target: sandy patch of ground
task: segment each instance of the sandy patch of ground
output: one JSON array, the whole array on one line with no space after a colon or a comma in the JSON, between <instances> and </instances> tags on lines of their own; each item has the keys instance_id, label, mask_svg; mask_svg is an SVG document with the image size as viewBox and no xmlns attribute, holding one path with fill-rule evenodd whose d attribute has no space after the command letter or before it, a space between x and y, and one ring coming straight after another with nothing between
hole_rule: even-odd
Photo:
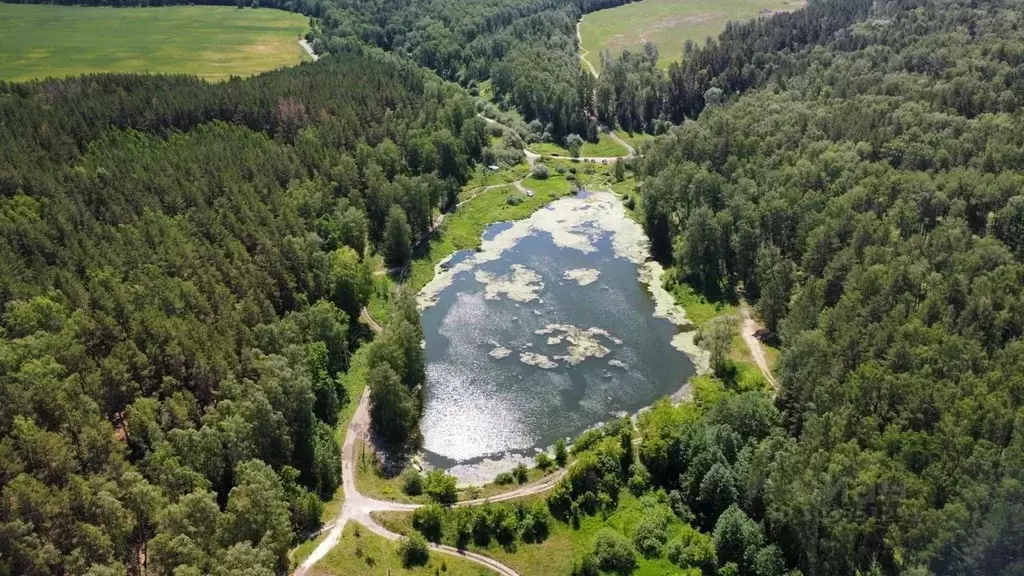
<instances>
[{"instance_id":1,"label":"sandy patch of ground","mask_svg":"<svg viewBox=\"0 0 1024 576\"><path fill-rule=\"evenodd\" d=\"M445 471L457 478L459 487L482 486L493 481L498 474L511 471L520 464L530 468L534 465L533 458L524 454L518 454L510 452L493 459L485 458L474 464L458 464Z\"/></svg>"}]
</instances>

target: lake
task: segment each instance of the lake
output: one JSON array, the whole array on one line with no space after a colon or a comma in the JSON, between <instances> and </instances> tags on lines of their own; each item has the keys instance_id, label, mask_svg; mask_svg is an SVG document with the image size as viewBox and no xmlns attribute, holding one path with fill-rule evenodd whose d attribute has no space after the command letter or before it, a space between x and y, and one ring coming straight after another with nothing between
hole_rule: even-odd
<instances>
[{"instance_id":1,"label":"lake","mask_svg":"<svg viewBox=\"0 0 1024 576\"><path fill-rule=\"evenodd\" d=\"M618 197L602 191L563 198L538 211L526 220L498 223L485 230L481 250L457 252L439 266L437 275L419 294L426 343L427 385L421 428L424 438L424 459L428 465L448 469L464 483L482 483L519 462L531 461L538 450L548 448L559 438L570 438L597 424L638 411L664 396L685 393L687 380L707 361L693 344L692 328L661 286L661 267L649 261L648 242L639 225L628 218Z\"/></svg>"}]
</instances>

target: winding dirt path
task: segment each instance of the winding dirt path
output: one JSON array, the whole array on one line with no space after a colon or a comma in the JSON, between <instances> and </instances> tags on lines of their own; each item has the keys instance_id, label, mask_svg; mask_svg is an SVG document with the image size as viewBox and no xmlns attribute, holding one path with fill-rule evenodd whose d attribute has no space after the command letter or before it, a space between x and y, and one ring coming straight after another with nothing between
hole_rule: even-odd
<instances>
[{"instance_id":1,"label":"winding dirt path","mask_svg":"<svg viewBox=\"0 0 1024 576\"><path fill-rule=\"evenodd\" d=\"M576 25L576 33L578 45L580 51L580 59L589 69L591 73L595 78L599 76L598 72L591 62L586 57L589 53L589 51L583 49L583 45L580 27L582 22L582 16Z\"/></svg>"},{"instance_id":2,"label":"winding dirt path","mask_svg":"<svg viewBox=\"0 0 1024 576\"><path fill-rule=\"evenodd\" d=\"M627 155L617 156L579 156L575 157L562 155L554 155L544 154L543 156L553 159L560 160L610 164L622 160L630 159L635 157L636 153L635 149L607 127L601 126L600 130L609 136L609 138L621 145L627 151ZM535 164L537 160L541 159L542 155L525 148L522 150L526 158L528 165L532 168ZM479 113L476 115L486 122L503 128L510 129L509 127L498 121ZM521 180L515 183L519 187L520 187Z\"/></svg>"},{"instance_id":3,"label":"winding dirt path","mask_svg":"<svg viewBox=\"0 0 1024 576\"><path fill-rule=\"evenodd\" d=\"M348 427L342 449L342 487L344 498L342 509L337 518L322 527L328 534L294 572L294 576L304 576L337 545L348 522L356 522L376 534L392 541L400 540L402 536L383 527L373 519L372 513L380 511L412 511L423 506L419 504L410 504L379 500L361 494L357 489L355 480L356 446L358 439L368 439L370 430L369 389L365 388ZM489 502L499 502L541 493L551 489L566 473L562 470L535 483L521 487L515 490L488 498L458 502L456 506L474 506ZM431 549L440 553L460 558L485 566L501 576L520 576L514 570L486 556L444 545L430 544ZM380 333L383 329L364 306L359 317L376 333Z\"/></svg>"},{"instance_id":4,"label":"winding dirt path","mask_svg":"<svg viewBox=\"0 0 1024 576\"><path fill-rule=\"evenodd\" d=\"M383 333L383 328L370 314L367 308L363 307L360 311L360 318L365 323L377 334Z\"/></svg>"},{"instance_id":5,"label":"winding dirt path","mask_svg":"<svg viewBox=\"0 0 1024 576\"><path fill-rule=\"evenodd\" d=\"M751 315L749 307L745 301L741 301L740 311L742 320L741 335L744 342L748 348L755 363L764 377L771 385L777 393L779 390L779 386L768 365L763 346L756 334L762 328Z\"/></svg>"},{"instance_id":6,"label":"winding dirt path","mask_svg":"<svg viewBox=\"0 0 1024 576\"><path fill-rule=\"evenodd\" d=\"M300 38L298 41L299 44L311 58L314 63L321 57L315 53L311 44L304 38Z\"/></svg>"}]
</instances>

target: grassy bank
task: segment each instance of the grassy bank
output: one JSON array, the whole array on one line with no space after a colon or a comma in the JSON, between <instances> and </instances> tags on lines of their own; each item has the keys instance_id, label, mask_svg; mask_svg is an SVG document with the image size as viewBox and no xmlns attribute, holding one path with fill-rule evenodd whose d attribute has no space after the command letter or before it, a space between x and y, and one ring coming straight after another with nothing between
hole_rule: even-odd
<instances>
[{"instance_id":1,"label":"grassy bank","mask_svg":"<svg viewBox=\"0 0 1024 576\"><path fill-rule=\"evenodd\" d=\"M600 133L598 143L584 142L578 155L586 157L613 157L624 156L629 152L617 142L604 133ZM527 146L529 150L538 154L547 155L570 156L569 151L563 147L555 143L534 143Z\"/></svg>"},{"instance_id":2,"label":"grassy bank","mask_svg":"<svg viewBox=\"0 0 1024 576\"><path fill-rule=\"evenodd\" d=\"M600 515L582 517L578 530L565 522L553 521L549 535L542 543L530 544L519 542L514 550L507 550L494 541L484 547L470 543L468 550L486 555L505 564L523 576L543 576L569 574L573 566L573 562L591 550L596 534L604 528L611 528L622 534L630 534L644 516L644 508L636 498L623 490L618 506L612 514L605 518ZM678 573L680 569L673 565L664 557L648 559L638 555L638 566L631 576L660 576ZM403 534L413 534L411 513L393 512L374 513L378 521L393 531ZM668 541L672 540L685 527L684 523L673 517L668 527ZM528 502L543 501L542 495L522 500Z\"/></svg>"},{"instance_id":3,"label":"grassy bank","mask_svg":"<svg viewBox=\"0 0 1024 576\"><path fill-rule=\"evenodd\" d=\"M127 8L0 4L0 80L15 81L103 72L150 72L195 74L211 80L222 80L234 75L245 76L299 63L308 57L296 41L309 28L307 17L298 14L272 9L239 9L234 7L190 6Z\"/></svg>"},{"instance_id":4,"label":"grassy bank","mask_svg":"<svg viewBox=\"0 0 1024 576\"><path fill-rule=\"evenodd\" d=\"M316 566L310 573L316 575L359 576L434 576L438 574L449 576L494 576L492 571L467 560L431 551L429 561L423 566L404 567L399 552L399 543L390 541L375 534L351 521L345 528L340 542Z\"/></svg>"}]
</instances>

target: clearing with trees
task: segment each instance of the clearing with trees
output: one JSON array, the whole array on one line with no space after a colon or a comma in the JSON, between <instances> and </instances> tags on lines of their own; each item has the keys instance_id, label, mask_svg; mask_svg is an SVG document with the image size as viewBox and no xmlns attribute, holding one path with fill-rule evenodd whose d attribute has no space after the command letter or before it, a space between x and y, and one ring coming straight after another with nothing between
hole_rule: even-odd
<instances>
[{"instance_id":1,"label":"clearing with trees","mask_svg":"<svg viewBox=\"0 0 1024 576\"><path fill-rule=\"evenodd\" d=\"M309 59L296 40L309 28L308 18L302 15L273 9L243 9L221 6L183 6L125 9L97 7L0 4L0 80L17 81L107 72L193 73L208 80L224 80L232 76L247 76L295 64Z\"/></svg>"}]
</instances>

